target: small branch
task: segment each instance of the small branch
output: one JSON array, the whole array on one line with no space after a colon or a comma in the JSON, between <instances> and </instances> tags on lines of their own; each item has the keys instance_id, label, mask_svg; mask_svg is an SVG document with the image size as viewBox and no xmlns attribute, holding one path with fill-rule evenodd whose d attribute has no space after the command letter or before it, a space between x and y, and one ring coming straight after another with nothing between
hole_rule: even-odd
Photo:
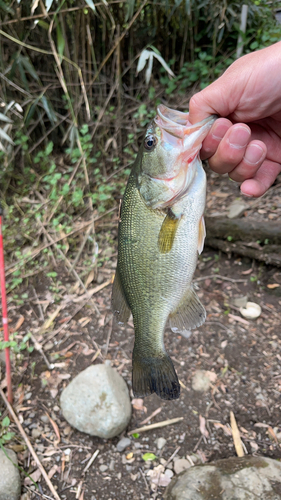
<instances>
[{"instance_id":1,"label":"small branch","mask_svg":"<svg viewBox=\"0 0 281 500\"><path fill-rule=\"evenodd\" d=\"M238 428L234 414L231 410L230 413L230 418L232 433L235 449L238 456L239 457L243 457L244 455L243 447L242 442L240 437L240 433Z\"/></svg>"},{"instance_id":2,"label":"small branch","mask_svg":"<svg viewBox=\"0 0 281 500\"><path fill-rule=\"evenodd\" d=\"M107 356L109 344L112 332L113 324L113 316L112 316L109 323L109 329L107 337L105 350L104 357L106 357Z\"/></svg>"},{"instance_id":3,"label":"small branch","mask_svg":"<svg viewBox=\"0 0 281 500\"><path fill-rule=\"evenodd\" d=\"M139 423L144 424L146 424L147 423L158 414L162 411L162 407L160 407L157 409L149 416L141 422Z\"/></svg>"},{"instance_id":4,"label":"small branch","mask_svg":"<svg viewBox=\"0 0 281 500\"><path fill-rule=\"evenodd\" d=\"M84 248L91 231L95 232L94 220L88 228L85 235L81 245L73 262L71 266L70 271L71 272L75 267L80 258L82 252Z\"/></svg>"},{"instance_id":5,"label":"small branch","mask_svg":"<svg viewBox=\"0 0 281 500\"><path fill-rule=\"evenodd\" d=\"M198 278L193 281L196 282L202 281L208 279L213 279L218 278L222 280L232 282L232 283L247 282L247 280L245 279L234 279L226 277L221 275L216 274L214 275L205 276Z\"/></svg>"},{"instance_id":6,"label":"small branch","mask_svg":"<svg viewBox=\"0 0 281 500\"><path fill-rule=\"evenodd\" d=\"M163 427L177 423L183 420L185 418L183 417L179 417L177 418L171 419L163 421L153 424L149 425L134 429L128 432L128 435L131 435L135 433L143 432L154 429Z\"/></svg>"},{"instance_id":7,"label":"small branch","mask_svg":"<svg viewBox=\"0 0 281 500\"><path fill-rule=\"evenodd\" d=\"M92 456L85 467L82 472L82 474L85 474L86 472L90 467L98 455L100 450L98 448L93 454Z\"/></svg>"},{"instance_id":8,"label":"small branch","mask_svg":"<svg viewBox=\"0 0 281 500\"><path fill-rule=\"evenodd\" d=\"M41 473L45 480L51 492L56 500L61 500L58 494L48 476L37 455L34 449L16 415L12 407L8 401L3 391L0 386L0 394L10 414L18 428L18 429L24 440L32 456L41 472Z\"/></svg>"}]
</instances>

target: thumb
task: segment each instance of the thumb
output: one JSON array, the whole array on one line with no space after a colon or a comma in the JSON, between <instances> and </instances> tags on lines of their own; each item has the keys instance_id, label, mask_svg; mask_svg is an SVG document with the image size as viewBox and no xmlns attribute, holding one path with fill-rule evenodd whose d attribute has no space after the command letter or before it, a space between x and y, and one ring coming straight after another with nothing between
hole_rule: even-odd
<instances>
[{"instance_id":1,"label":"thumb","mask_svg":"<svg viewBox=\"0 0 281 500\"><path fill-rule=\"evenodd\" d=\"M226 102L224 102L221 85L216 81L206 88L192 97L189 104L189 121L193 124L197 123L207 118L211 115L215 114L224 117L228 116L231 111L230 111L229 107Z\"/></svg>"}]
</instances>

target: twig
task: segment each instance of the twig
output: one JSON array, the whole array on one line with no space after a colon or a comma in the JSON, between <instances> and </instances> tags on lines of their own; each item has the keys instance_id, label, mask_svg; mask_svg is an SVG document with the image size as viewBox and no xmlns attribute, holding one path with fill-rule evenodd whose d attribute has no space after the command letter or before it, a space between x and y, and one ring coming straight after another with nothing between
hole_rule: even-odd
<instances>
[{"instance_id":1,"label":"twig","mask_svg":"<svg viewBox=\"0 0 281 500\"><path fill-rule=\"evenodd\" d=\"M109 322L109 330L107 336L105 351L104 355L105 357L107 356L109 344L112 332L113 322L113 314Z\"/></svg>"},{"instance_id":2,"label":"twig","mask_svg":"<svg viewBox=\"0 0 281 500\"><path fill-rule=\"evenodd\" d=\"M173 459L176 455L180 449L181 448L179 445L170 457L163 465L166 469L167 466Z\"/></svg>"},{"instance_id":3,"label":"twig","mask_svg":"<svg viewBox=\"0 0 281 500\"><path fill-rule=\"evenodd\" d=\"M37 299L37 303L36 304L38 307L40 315L40 319L44 322L45 320L43 311L40 303L39 298L37 294L36 290L33 285L32 287L34 294L35 298Z\"/></svg>"},{"instance_id":4,"label":"twig","mask_svg":"<svg viewBox=\"0 0 281 500\"><path fill-rule=\"evenodd\" d=\"M167 466L173 459L176 455L180 449L182 447L178 446L174 452L172 454L168 460L166 460L166 462L162 464L165 469ZM160 480L161 472L162 471L159 471L157 479L156 490L154 493L153 499L155 499L156 500L157 494L158 489Z\"/></svg>"},{"instance_id":5,"label":"twig","mask_svg":"<svg viewBox=\"0 0 281 500\"><path fill-rule=\"evenodd\" d=\"M143 432L154 429L163 427L177 423L183 420L185 418L183 417L176 417L178 418L170 419L153 424L149 425L134 429L128 432L128 436L129 435L136 433Z\"/></svg>"},{"instance_id":6,"label":"twig","mask_svg":"<svg viewBox=\"0 0 281 500\"><path fill-rule=\"evenodd\" d=\"M193 452L195 452L199 446L203 438L203 435L201 435L193 450Z\"/></svg>"},{"instance_id":7,"label":"twig","mask_svg":"<svg viewBox=\"0 0 281 500\"><path fill-rule=\"evenodd\" d=\"M150 494L150 490L145 476L141 468L139 468L139 470L143 478L148 494Z\"/></svg>"},{"instance_id":8,"label":"twig","mask_svg":"<svg viewBox=\"0 0 281 500\"><path fill-rule=\"evenodd\" d=\"M93 220L91 224L88 228L85 235L81 245L80 246L79 250L71 266L70 271L72 271L75 267L80 258L82 252L84 248L91 231L95 231L95 227L94 222Z\"/></svg>"},{"instance_id":9,"label":"twig","mask_svg":"<svg viewBox=\"0 0 281 500\"><path fill-rule=\"evenodd\" d=\"M229 332L233 333L233 330L223 324L223 323L215 321L206 321L205 324L208 325L209 325L213 324L220 327Z\"/></svg>"},{"instance_id":10,"label":"twig","mask_svg":"<svg viewBox=\"0 0 281 500\"><path fill-rule=\"evenodd\" d=\"M3 400L6 405L9 412L17 426L19 431L23 438L32 456L41 472L41 473L45 480L51 492L56 500L61 500L52 483L49 478L36 453L29 440L12 407L8 401L3 391L0 386L0 394Z\"/></svg>"},{"instance_id":11,"label":"twig","mask_svg":"<svg viewBox=\"0 0 281 500\"><path fill-rule=\"evenodd\" d=\"M53 365L49 363L48 359L45 354L43 350L42 345L36 340L32 334L31 333L30 338L34 345L35 350L37 350L42 356L49 370L51 370L55 367Z\"/></svg>"},{"instance_id":12,"label":"twig","mask_svg":"<svg viewBox=\"0 0 281 500\"><path fill-rule=\"evenodd\" d=\"M30 255L27 256L24 260L25 263L32 259L34 259L39 253L53 245L78 232L80 231L91 224L92 224L92 220L81 225L67 234L55 240L46 244L35 251ZM115 206L115 207L105 212L101 215L94 219L95 222L99 220L110 213L117 210L119 206ZM13 263L8 266L6 266L6 270L9 269L9 272L5 274L7 276L11 274L16 270L18 262L17 263ZM49 220L47 222L52 218L53 214L54 213L52 213ZM62 196L61 199L63 198Z\"/></svg>"},{"instance_id":13,"label":"twig","mask_svg":"<svg viewBox=\"0 0 281 500\"><path fill-rule=\"evenodd\" d=\"M230 413L230 420L232 432L233 439L236 452L239 458L244 456L244 452L242 442L240 437L240 433L238 428L234 414L231 410Z\"/></svg>"},{"instance_id":14,"label":"twig","mask_svg":"<svg viewBox=\"0 0 281 500\"><path fill-rule=\"evenodd\" d=\"M98 448L93 454L92 456L85 467L82 472L82 474L85 474L86 472L90 467L98 455L100 450Z\"/></svg>"},{"instance_id":15,"label":"twig","mask_svg":"<svg viewBox=\"0 0 281 500\"><path fill-rule=\"evenodd\" d=\"M45 342L49 341L49 340L62 331L75 316L88 302L87 299L83 304L77 307L77 308L69 319L64 323L63 323L61 327L60 327L52 333L52 335L48 337ZM93 290L90 296L91 297L96 293L107 286L111 283L111 280L109 280L104 283L98 286L94 289ZM100 348L98 347L97 347L98 349Z\"/></svg>"},{"instance_id":16,"label":"twig","mask_svg":"<svg viewBox=\"0 0 281 500\"><path fill-rule=\"evenodd\" d=\"M147 423L158 414L162 411L162 407L159 407L159 408L155 410L152 414L142 421L141 420L140 424L142 424L142 425Z\"/></svg>"},{"instance_id":17,"label":"twig","mask_svg":"<svg viewBox=\"0 0 281 500\"><path fill-rule=\"evenodd\" d=\"M202 281L208 279L213 279L218 278L225 281L229 281L233 283L247 282L247 280L245 279L234 279L223 276L216 274L214 275L205 276L198 278L193 281L196 282Z\"/></svg>"}]
</instances>

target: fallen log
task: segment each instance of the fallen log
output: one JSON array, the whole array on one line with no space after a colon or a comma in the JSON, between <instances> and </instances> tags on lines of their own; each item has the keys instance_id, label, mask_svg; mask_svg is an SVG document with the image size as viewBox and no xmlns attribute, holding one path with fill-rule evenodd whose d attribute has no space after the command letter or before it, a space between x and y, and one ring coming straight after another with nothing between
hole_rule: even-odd
<instances>
[{"instance_id":1,"label":"fallen log","mask_svg":"<svg viewBox=\"0 0 281 500\"><path fill-rule=\"evenodd\" d=\"M249 218L235 219L230 219L218 217L205 217L207 234L206 245L222 251L226 253L232 253L261 261L274 266L281 267L281 223L274 221L260 221Z\"/></svg>"},{"instance_id":2,"label":"fallen log","mask_svg":"<svg viewBox=\"0 0 281 500\"><path fill-rule=\"evenodd\" d=\"M234 219L230 219L223 217L207 217L205 219L207 232L212 238L216 238L224 240L231 240L231 242L239 241L248 242L254 242L258 241L263 244L265 242L271 244L281 245L281 223L277 221L258 220L248 217Z\"/></svg>"},{"instance_id":3,"label":"fallen log","mask_svg":"<svg viewBox=\"0 0 281 500\"><path fill-rule=\"evenodd\" d=\"M226 253L232 253L258 260L274 266L281 267L281 245L266 245L263 247L258 246L256 247L252 247L251 244L248 244L242 241L237 241L233 243L228 241L224 241L217 238L207 237L206 240L206 246L213 248L218 249Z\"/></svg>"}]
</instances>

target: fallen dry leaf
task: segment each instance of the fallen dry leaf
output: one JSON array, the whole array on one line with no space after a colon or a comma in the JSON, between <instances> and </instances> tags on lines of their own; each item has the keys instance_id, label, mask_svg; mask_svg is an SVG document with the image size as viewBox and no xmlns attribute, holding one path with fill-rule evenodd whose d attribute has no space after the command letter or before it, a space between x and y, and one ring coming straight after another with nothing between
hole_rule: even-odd
<instances>
[{"instance_id":1,"label":"fallen dry leaf","mask_svg":"<svg viewBox=\"0 0 281 500\"><path fill-rule=\"evenodd\" d=\"M251 268L247 270L241 272L242 275L248 275L254 270Z\"/></svg>"},{"instance_id":2,"label":"fallen dry leaf","mask_svg":"<svg viewBox=\"0 0 281 500\"><path fill-rule=\"evenodd\" d=\"M49 469L48 476L50 480L53 476L58 470L58 465L55 464L55 466L54 464L50 470Z\"/></svg>"},{"instance_id":3,"label":"fallen dry leaf","mask_svg":"<svg viewBox=\"0 0 281 500\"><path fill-rule=\"evenodd\" d=\"M208 436L209 438L209 433L205 426L206 424L206 419L200 415L199 416L199 428L202 435L207 438Z\"/></svg>"},{"instance_id":4,"label":"fallen dry leaf","mask_svg":"<svg viewBox=\"0 0 281 500\"><path fill-rule=\"evenodd\" d=\"M41 471L40 469L36 469L33 473L29 474L29 476L24 479L24 483L25 485L29 485L34 484L33 481L36 483L40 479L41 475Z\"/></svg>"},{"instance_id":5,"label":"fallen dry leaf","mask_svg":"<svg viewBox=\"0 0 281 500\"><path fill-rule=\"evenodd\" d=\"M144 408L145 408L143 404L143 399L138 398L134 398L131 402L132 405L135 410L141 411L145 411Z\"/></svg>"},{"instance_id":6,"label":"fallen dry leaf","mask_svg":"<svg viewBox=\"0 0 281 500\"><path fill-rule=\"evenodd\" d=\"M213 422L214 427L217 428L221 428L225 434L225 435L230 437L231 435L232 437L232 432L230 428L229 427L225 425L220 423L221 422Z\"/></svg>"}]
</instances>

